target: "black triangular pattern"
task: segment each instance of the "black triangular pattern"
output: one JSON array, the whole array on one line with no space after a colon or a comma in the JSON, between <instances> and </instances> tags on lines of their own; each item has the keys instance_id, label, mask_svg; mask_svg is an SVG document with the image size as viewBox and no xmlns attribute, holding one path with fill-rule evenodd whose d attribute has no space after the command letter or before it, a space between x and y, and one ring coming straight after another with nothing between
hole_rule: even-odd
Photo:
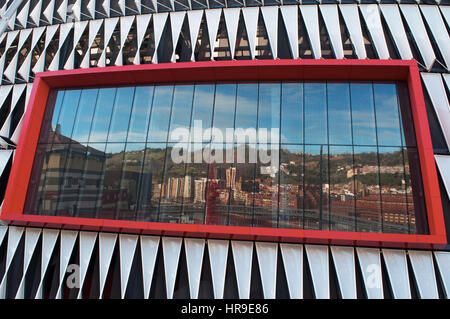
<instances>
[{"instance_id":1,"label":"black triangular pattern","mask_svg":"<svg viewBox=\"0 0 450 319\"><path fill-rule=\"evenodd\" d=\"M99 299L99 236L97 236L96 240L89 263L84 281L82 288L82 299Z\"/></svg>"},{"instance_id":2,"label":"black triangular pattern","mask_svg":"<svg viewBox=\"0 0 450 319\"><path fill-rule=\"evenodd\" d=\"M276 292L276 299L290 299L289 289L286 274L286 270L282 256L282 253L280 245L277 245L277 251L278 249L277 258L277 271Z\"/></svg>"},{"instance_id":3,"label":"black triangular pattern","mask_svg":"<svg viewBox=\"0 0 450 319\"><path fill-rule=\"evenodd\" d=\"M25 237L25 232L23 232L20 240L12 258L8 273L7 275L5 299L14 299L17 291L19 287L23 274L24 253Z\"/></svg>"},{"instance_id":4,"label":"black triangular pattern","mask_svg":"<svg viewBox=\"0 0 450 319\"><path fill-rule=\"evenodd\" d=\"M392 285L391 284L388 273L383 254L381 254L381 271L382 279L383 291L383 295L384 299L393 299Z\"/></svg>"},{"instance_id":5,"label":"black triangular pattern","mask_svg":"<svg viewBox=\"0 0 450 319\"><path fill-rule=\"evenodd\" d=\"M331 59L335 58L335 54L332 48L330 38L326 27L323 19L321 10L317 10L319 11L318 17L319 15L319 31L320 35L321 53L322 58L327 59Z\"/></svg>"},{"instance_id":6,"label":"black triangular pattern","mask_svg":"<svg viewBox=\"0 0 450 319\"><path fill-rule=\"evenodd\" d=\"M26 94L27 89L25 88L22 93L22 94L14 108L10 114L11 118L9 137L10 138L12 136L24 113L25 106Z\"/></svg>"},{"instance_id":7,"label":"black triangular pattern","mask_svg":"<svg viewBox=\"0 0 450 319\"><path fill-rule=\"evenodd\" d=\"M226 26L224 15L222 12L221 17L219 23L218 29L217 40L219 40L219 44L214 48L214 59L217 60L230 60L231 58L231 54L229 42L228 32Z\"/></svg>"},{"instance_id":8,"label":"black triangular pattern","mask_svg":"<svg viewBox=\"0 0 450 319\"><path fill-rule=\"evenodd\" d=\"M103 292L103 296L100 296L104 299L119 299L121 296L121 286L120 263L120 252L119 237L116 240L114 249L108 271L105 281Z\"/></svg>"},{"instance_id":9,"label":"black triangular pattern","mask_svg":"<svg viewBox=\"0 0 450 319\"><path fill-rule=\"evenodd\" d=\"M185 251L185 245L184 240L182 242L179 259L174 289L173 296L174 299L189 299L190 297L189 282L187 268L187 263Z\"/></svg>"},{"instance_id":10,"label":"black triangular pattern","mask_svg":"<svg viewBox=\"0 0 450 319\"><path fill-rule=\"evenodd\" d=\"M86 54L90 54L88 53L89 45L91 44L88 43L89 39L89 26L86 26L85 30L84 31L79 40L75 46L74 51L74 67L75 69L80 68L80 65L85 55ZM79 54L78 51L82 51L82 54Z\"/></svg>"},{"instance_id":11,"label":"black triangular pattern","mask_svg":"<svg viewBox=\"0 0 450 319\"><path fill-rule=\"evenodd\" d=\"M264 294L262 284L261 273L259 267L258 258L257 254L256 247L254 244L253 247L252 261L251 272L250 293L250 299L262 299L264 298Z\"/></svg>"},{"instance_id":12,"label":"black triangular pattern","mask_svg":"<svg viewBox=\"0 0 450 319\"><path fill-rule=\"evenodd\" d=\"M336 268L335 266L335 262L332 254L331 249L328 249L329 261L329 279L330 295L330 299L343 299L339 282L337 276ZM349 273L352 269L348 269Z\"/></svg>"},{"instance_id":13,"label":"black triangular pattern","mask_svg":"<svg viewBox=\"0 0 450 319\"><path fill-rule=\"evenodd\" d=\"M308 33L306 29L305 23L301 14L299 12L298 17L299 20L298 27L299 43L298 41L299 49L299 57L303 59L312 59L313 55L311 46Z\"/></svg>"},{"instance_id":14,"label":"black triangular pattern","mask_svg":"<svg viewBox=\"0 0 450 319\"><path fill-rule=\"evenodd\" d=\"M239 16L239 19L236 38L236 44L234 58L237 60L247 60L251 59L250 46L249 48L248 37L243 17L242 10Z\"/></svg>"},{"instance_id":15,"label":"black triangular pattern","mask_svg":"<svg viewBox=\"0 0 450 319\"><path fill-rule=\"evenodd\" d=\"M150 299L167 299L166 287L165 276L165 270L163 257L162 240L160 240L157 254L153 276L149 295Z\"/></svg>"},{"instance_id":16,"label":"black triangular pattern","mask_svg":"<svg viewBox=\"0 0 450 319\"><path fill-rule=\"evenodd\" d=\"M420 299L420 293L418 289L417 279L416 279L411 262L409 255L407 253L407 267L409 275L409 281L411 293L411 299Z\"/></svg>"},{"instance_id":17,"label":"black triangular pattern","mask_svg":"<svg viewBox=\"0 0 450 319\"><path fill-rule=\"evenodd\" d=\"M366 290L363 276L361 268L361 264L359 260L359 255L356 253L354 253L355 259L355 275L356 285L357 299L367 299L367 294Z\"/></svg>"},{"instance_id":18,"label":"black triangular pattern","mask_svg":"<svg viewBox=\"0 0 450 319\"><path fill-rule=\"evenodd\" d=\"M228 247L228 254L226 270L224 290L224 294L223 295L224 299L239 299L239 296L236 275L236 271L234 265L234 260L231 242Z\"/></svg>"},{"instance_id":19,"label":"black triangular pattern","mask_svg":"<svg viewBox=\"0 0 450 319\"><path fill-rule=\"evenodd\" d=\"M59 49L59 44L60 30L57 30L48 45L45 54L46 54L44 67L44 71L47 71L49 67L52 62L54 57Z\"/></svg>"},{"instance_id":20,"label":"black triangular pattern","mask_svg":"<svg viewBox=\"0 0 450 319\"><path fill-rule=\"evenodd\" d=\"M128 282L125 292L124 299L142 299L144 296L143 283L143 279L142 260L143 256L141 254L141 241L138 239L129 275Z\"/></svg>"},{"instance_id":21,"label":"black triangular pattern","mask_svg":"<svg viewBox=\"0 0 450 319\"><path fill-rule=\"evenodd\" d=\"M199 32L197 36L197 40L195 46L192 47L194 47L194 51L195 61L209 61L210 59L210 46L208 33L208 29L206 20L206 16L207 15L203 14L201 24L200 22Z\"/></svg>"},{"instance_id":22,"label":"black triangular pattern","mask_svg":"<svg viewBox=\"0 0 450 319\"><path fill-rule=\"evenodd\" d=\"M211 271L210 257L209 254L208 243L206 242L204 249L203 261L200 280L198 299L214 299L214 294L212 278Z\"/></svg>"},{"instance_id":23,"label":"black triangular pattern","mask_svg":"<svg viewBox=\"0 0 450 319\"><path fill-rule=\"evenodd\" d=\"M164 28L162 32L157 51L158 63L166 63L171 61L171 58L173 50L172 38L171 23L170 21L171 17L169 16L166 21Z\"/></svg>"},{"instance_id":24,"label":"black triangular pattern","mask_svg":"<svg viewBox=\"0 0 450 319\"><path fill-rule=\"evenodd\" d=\"M24 280L25 284L24 291L24 299L34 299L38 288L40 277L41 269L42 247L42 232L41 232L34 251L29 264L27 272L26 272ZM2 256L0 251L0 257Z\"/></svg>"},{"instance_id":25,"label":"black triangular pattern","mask_svg":"<svg viewBox=\"0 0 450 319\"><path fill-rule=\"evenodd\" d=\"M88 43L88 47L86 53L84 54L89 54L89 67L93 67L97 66L98 62L99 59L102 53L105 48L104 38L105 34L105 23L103 22L101 27L99 29L93 42L92 43ZM98 49L96 53L94 54L90 53L94 47ZM91 27L89 24L89 28Z\"/></svg>"},{"instance_id":26,"label":"black triangular pattern","mask_svg":"<svg viewBox=\"0 0 450 319\"><path fill-rule=\"evenodd\" d=\"M338 9L338 17L340 26L342 43L343 44L344 58L354 59L358 59L352 42L350 38L348 29L345 23L341 12Z\"/></svg>"},{"instance_id":27,"label":"black triangular pattern","mask_svg":"<svg viewBox=\"0 0 450 319\"><path fill-rule=\"evenodd\" d=\"M59 274L60 256L61 236L59 233L55 244L53 250L51 257L49 261L48 266L44 275L42 283L42 295L43 299L54 299L56 295L57 290L59 281Z\"/></svg>"},{"instance_id":28,"label":"black triangular pattern","mask_svg":"<svg viewBox=\"0 0 450 319\"><path fill-rule=\"evenodd\" d=\"M151 63L153 57L155 53L155 42L154 27L153 18L152 18L147 28L139 51L140 55L140 64L146 64Z\"/></svg>"},{"instance_id":29,"label":"black triangular pattern","mask_svg":"<svg viewBox=\"0 0 450 319\"><path fill-rule=\"evenodd\" d=\"M286 25L282 15L280 11L278 13L278 49L277 47L278 54L278 58L281 59L292 59L293 55L290 48L289 38L288 37L288 33L286 29Z\"/></svg>"},{"instance_id":30,"label":"black triangular pattern","mask_svg":"<svg viewBox=\"0 0 450 319\"><path fill-rule=\"evenodd\" d=\"M192 46L190 38L190 32L189 25L187 17L187 15L185 15L181 30L179 36L177 44L175 49L176 61L177 62L187 62L191 60L192 48Z\"/></svg>"},{"instance_id":31,"label":"black triangular pattern","mask_svg":"<svg viewBox=\"0 0 450 319\"><path fill-rule=\"evenodd\" d=\"M137 52L137 29L136 20L135 18L127 36L127 38L122 48L122 57L123 65L128 65L133 64L133 62Z\"/></svg>"},{"instance_id":32,"label":"black triangular pattern","mask_svg":"<svg viewBox=\"0 0 450 319\"><path fill-rule=\"evenodd\" d=\"M315 293L312 278L311 272L307 255L306 250L304 247L303 252L303 299L314 299L315 297Z\"/></svg>"},{"instance_id":33,"label":"black triangular pattern","mask_svg":"<svg viewBox=\"0 0 450 319\"><path fill-rule=\"evenodd\" d=\"M23 63L30 53L31 48L32 36L32 32L30 32L30 33L22 48L19 48L20 52L21 51L18 57L17 67L15 72L16 76L16 83L28 83L28 78L24 79L23 80L19 74L17 74L17 70L19 70Z\"/></svg>"},{"instance_id":34,"label":"black triangular pattern","mask_svg":"<svg viewBox=\"0 0 450 319\"><path fill-rule=\"evenodd\" d=\"M103 50L106 50L106 54L105 65L108 66L113 66L119 53L120 47L120 21L117 21L117 23L109 41L107 45L106 42Z\"/></svg>"},{"instance_id":35,"label":"black triangular pattern","mask_svg":"<svg viewBox=\"0 0 450 319\"><path fill-rule=\"evenodd\" d=\"M65 274L61 283L61 299L76 299L78 295L79 289L76 285L73 287L68 285L68 281L74 277L75 282L70 282L71 284L74 283L76 284L77 279L79 284L79 272L75 274L79 269L80 262L79 257L79 246L80 248L79 241L79 234L78 232L69 260ZM70 267L74 265L76 267ZM68 277L72 275L71 278Z\"/></svg>"},{"instance_id":36,"label":"black triangular pattern","mask_svg":"<svg viewBox=\"0 0 450 319\"><path fill-rule=\"evenodd\" d=\"M255 53L255 58L258 59L271 59L273 58L270 41L269 42L267 31L262 14L262 12L260 9L259 13L257 27L257 35Z\"/></svg>"},{"instance_id":37,"label":"black triangular pattern","mask_svg":"<svg viewBox=\"0 0 450 319\"><path fill-rule=\"evenodd\" d=\"M9 114L11 109L12 97L13 88L12 87L8 95L8 96L5 100L3 104L4 105L0 105L0 127L4 127L3 126Z\"/></svg>"},{"instance_id":38,"label":"black triangular pattern","mask_svg":"<svg viewBox=\"0 0 450 319\"><path fill-rule=\"evenodd\" d=\"M19 34L18 32L15 38L8 49L4 54L6 56L4 64L4 70L1 70L2 72L7 69L11 61L14 57L17 51L17 49L19 38ZM6 78L3 74L2 83L0 84L4 85L13 84L8 80L10 79Z\"/></svg>"}]
</instances>

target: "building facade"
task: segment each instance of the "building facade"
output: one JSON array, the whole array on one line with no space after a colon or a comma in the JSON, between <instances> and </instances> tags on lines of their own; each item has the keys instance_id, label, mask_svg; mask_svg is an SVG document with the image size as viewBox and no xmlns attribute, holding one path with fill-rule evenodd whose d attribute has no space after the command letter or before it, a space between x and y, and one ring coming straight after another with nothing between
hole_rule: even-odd
<instances>
[{"instance_id":1,"label":"building facade","mask_svg":"<svg viewBox=\"0 0 450 319\"><path fill-rule=\"evenodd\" d=\"M331 1L261 0L126 0L4 0L0 2L0 198L0 298L318 298L448 298L450 294L450 102L450 2L433 0Z\"/></svg>"}]
</instances>

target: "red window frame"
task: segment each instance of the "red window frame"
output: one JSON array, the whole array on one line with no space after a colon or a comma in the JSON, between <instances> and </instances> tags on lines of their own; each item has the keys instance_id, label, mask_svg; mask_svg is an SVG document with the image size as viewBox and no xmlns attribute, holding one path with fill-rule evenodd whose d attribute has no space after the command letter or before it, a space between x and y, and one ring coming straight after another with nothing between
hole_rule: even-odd
<instances>
[{"instance_id":1,"label":"red window frame","mask_svg":"<svg viewBox=\"0 0 450 319\"><path fill-rule=\"evenodd\" d=\"M134 233L141 234L251 240L260 240L286 242L295 242L413 248L440 248L447 243L441 200L431 138L418 67L416 61L396 60L262 60L244 61L217 61L137 65L44 72L36 74L27 110L24 116L23 124L10 175L0 218L8 224L42 227ZM316 80L375 81L380 80L405 81L408 86L422 175L427 211L429 235L373 233L251 227L213 225L183 224L51 216L23 214L24 206L40 131L50 89L113 85L127 85L161 83L176 83L200 81L261 81L263 80Z\"/></svg>"}]
</instances>

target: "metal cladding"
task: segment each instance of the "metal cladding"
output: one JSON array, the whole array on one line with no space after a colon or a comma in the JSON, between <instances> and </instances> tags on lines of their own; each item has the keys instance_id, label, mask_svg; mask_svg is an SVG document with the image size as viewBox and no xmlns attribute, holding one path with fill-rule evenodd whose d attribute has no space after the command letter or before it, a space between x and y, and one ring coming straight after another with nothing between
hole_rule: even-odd
<instances>
[{"instance_id":1,"label":"metal cladding","mask_svg":"<svg viewBox=\"0 0 450 319\"><path fill-rule=\"evenodd\" d=\"M0 275L2 298L9 298L215 298L289 298L293 299L312 298L339 298L348 299L363 298L376 299L385 297L400 298L448 298L450 292L448 288L450 253L413 250L365 248L338 246L269 243L244 241L213 240L137 235L117 235L104 233L1 226L0 230L3 235L0 245L7 247L6 258L6 267ZM36 276L37 284L26 281L25 276ZM23 269L12 269L11 264L23 263ZM36 269L35 264L41 264L41 273ZM80 268L72 267L79 260Z\"/></svg>"},{"instance_id":2,"label":"metal cladding","mask_svg":"<svg viewBox=\"0 0 450 319\"><path fill-rule=\"evenodd\" d=\"M434 152L440 178L442 202L449 203L450 189L450 107L449 103L450 77L450 3L446 1L410 1L396 0L361 4L356 0L352 3L318 1L270 0L181 0L177 1L157 0L54 0L30 1L5 0L0 2L0 58L0 193L3 197L35 76L37 72L154 63L177 63L213 60L254 59L415 59L418 63L432 129ZM6 260L0 271L0 298L265 298L450 298L450 252L337 246L149 236L9 226L0 226L0 257Z\"/></svg>"}]
</instances>

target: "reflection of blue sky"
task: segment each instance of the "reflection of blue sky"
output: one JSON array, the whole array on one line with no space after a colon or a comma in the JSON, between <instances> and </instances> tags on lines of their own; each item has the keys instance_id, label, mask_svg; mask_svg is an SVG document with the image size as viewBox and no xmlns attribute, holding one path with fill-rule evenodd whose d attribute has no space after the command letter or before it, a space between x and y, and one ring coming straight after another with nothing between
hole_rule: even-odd
<instances>
[{"instance_id":1,"label":"reflection of blue sky","mask_svg":"<svg viewBox=\"0 0 450 319\"><path fill-rule=\"evenodd\" d=\"M372 85L368 83L350 83L351 95L351 102L353 125L353 140L354 144L365 145L376 145L375 117L374 110Z\"/></svg>"},{"instance_id":2,"label":"reflection of blue sky","mask_svg":"<svg viewBox=\"0 0 450 319\"><path fill-rule=\"evenodd\" d=\"M396 88L395 84L374 84L374 93L376 112L377 131L378 137L378 143L381 145L393 145L391 146L401 145L401 137L399 117L397 99Z\"/></svg>"},{"instance_id":3,"label":"reflection of blue sky","mask_svg":"<svg viewBox=\"0 0 450 319\"><path fill-rule=\"evenodd\" d=\"M104 89L100 89L98 94L97 107L96 107L89 139L90 142L102 142L106 141L113 106L116 93L117 90L114 88L106 88Z\"/></svg>"},{"instance_id":4,"label":"reflection of blue sky","mask_svg":"<svg viewBox=\"0 0 450 319\"><path fill-rule=\"evenodd\" d=\"M70 137L72 132L73 127L77 109L79 98L80 100L81 90L69 90L64 94L64 98L62 103L60 112L58 120L58 126L59 124L61 134L65 136Z\"/></svg>"},{"instance_id":5,"label":"reflection of blue sky","mask_svg":"<svg viewBox=\"0 0 450 319\"><path fill-rule=\"evenodd\" d=\"M304 104L305 112L305 143L322 144L327 144L327 125L326 98L326 87L324 83L304 83L305 106Z\"/></svg>"},{"instance_id":6,"label":"reflection of blue sky","mask_svg":"<svg viewBox=\"0 0 450 319\"><path fill-rule=\"evenodd\" d=\"M136 88L134 100L133 104L133 108L130 120L128 136L126 141L135 142L143 142L146 140L147 130L149 118L151 111L152 100L153 96L154 88L153 86L143 86Z\"/></svg>"},{"instance_id":7,"label":"reflection of blue sky","mask_svg":"<svg viewBox=\"0 0 450 319\"><path fill-rule=\"evenodd\" d=\"M99 89L89 89L82 91L77 113L77 115L75 119L75 123L72 136L72 139L79 142L87 142L89 134L93 116L95 108L96 101Z\"/></svg>"},{"instance_id":8,"label":"reflection of blue sky","mask_svg":"<svg viewBox=\"0 0 450 319\"><path fill-rule=\"evenodd\" d=\"M281 138L281 143L303 143L303 83L282 83L282 98Z\"/></svg>"},{"instance_id":9,"label":"reflection of blue sky","mask_svg":"<svg viewBox=\"0 0 450 319\"><path fill-rule=\"evenodd\" d=\"M352 144L351 119L350 108L349 83L329 83L327 86L328 111L329 137L329 144Z\"/></svg>"},{"instance_id":10,"label":"reflection of blue sky","mask_svg":"<svg viewBox=\"0 0 450 319\"><path fill-rule=\"evenodd\" d=\"M149 133L148 140L152 142L157 142L166 141L167 136L167 132L169 124L170 113L172 101L172 97L174 89L173 84L168 86L156 86L153 101L152 114L150 120Z\"/></svg>"}]
</instances>

